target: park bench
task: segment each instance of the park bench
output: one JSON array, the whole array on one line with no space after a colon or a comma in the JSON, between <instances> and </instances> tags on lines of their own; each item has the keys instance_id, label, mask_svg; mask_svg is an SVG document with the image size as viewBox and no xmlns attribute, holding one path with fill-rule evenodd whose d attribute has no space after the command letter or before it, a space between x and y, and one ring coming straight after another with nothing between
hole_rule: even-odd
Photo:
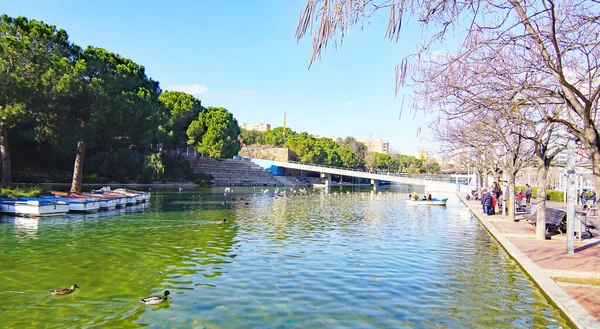
<instances>
[{"instance_id":1,"label":"park bench","mask_svg":"<svg viewBox=\"0 0 600 329\"><path fill-rule=\"evenodd\" d=\"M552 208L546 208L546 232L554 232L558 231L561 235L566 232L566 215L567 215L565 211ZM536 211L532 214L527 217L527 221L531 224L535 226L536 224Z\"/></svg>"},{"instance_id":2,"label":"park bench","mask_svg":"<svg viewBox=\"0 0 600 329\"><path fill-rule=\"evenodd\" d=\"M566 231L567 220L565 211L551 208L546 208L546 232L555 232L557 231L561 234L565 233ZM585 213L581 212L576 212L575 218L580 221L575 223L575 231L580 233L580 239L584 229L586 233L588 233L590 237L594 237L591 231L593 229L598 229L597 225L593 223L586 221ZM536 224L536 213L527 216L527 221L531 224L535 226Z\"/></svg>"}]
</instances>

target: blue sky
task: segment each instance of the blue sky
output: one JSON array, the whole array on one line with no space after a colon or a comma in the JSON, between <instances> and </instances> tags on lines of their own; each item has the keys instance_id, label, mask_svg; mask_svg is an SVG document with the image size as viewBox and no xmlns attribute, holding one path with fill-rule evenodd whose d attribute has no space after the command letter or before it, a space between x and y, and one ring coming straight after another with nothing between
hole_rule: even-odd
<instances>
[{"instance_id":1,"label":"blue sky","mask_svg":"<svg viewBox=\"0 0 600 329\"><path fill-rule=\"evenodd\" d=\"M3 13L37 19L64 29L69 33L71 41L83 47L90 45L101 47L131 59L145 67L148 75L159 82L164 90L183 89L195 94L205 106L223 106L230 110L239 122L268 122L274 127L283 125L283 113L287 111L287 126L297 131L306 131L316 135L388 140L393 151L415 155L421 147L432 150L431 143L424 140L427 118L421 113L413 114L408 111L406 102L400 118L402 96L394 97L395 77L394 68L402 58L414 51L416 43L421 35L421 29L412 25L405 25L400 44L385 38L387 18L384 14L373 17L363 31L353 28L341 47L330 46L309 70L308 66L312 49L312 37L296 42L295 33L298 17L305 0L284 0L160 1L156 0L102 1L0 1ZM419 126L423 129L418 137Z\"/></svg>"}]
</instances>

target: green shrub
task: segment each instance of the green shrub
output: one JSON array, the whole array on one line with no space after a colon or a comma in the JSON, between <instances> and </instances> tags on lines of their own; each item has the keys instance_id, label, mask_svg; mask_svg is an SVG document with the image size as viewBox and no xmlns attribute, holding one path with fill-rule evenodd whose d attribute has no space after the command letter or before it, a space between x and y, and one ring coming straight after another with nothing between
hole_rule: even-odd
<instances>
[{"instance_id":1,"label":"green shrub","mask_svg":"<svg viewBox=\"0 0 600 329\"><path fill-rule=\"evenodd\" d=\"M552 190L546 190L547 196L547 200L559 202L563 202L564 192L560 191ZM532 187L532 198L535 199L537 198L537 194L538 190L536 187ZM523 193L525 192L526 186L515 186L515 190L517 194L520 189L522 189Z\"/></svg>"},{"instance_id":2,"label":"green shrub","mask_svg":"<svg viewBox=\"0 0 600 329\"><path fill-rule=\"evenodd\" d=\"M19 183L39 183L39 181L35 176L28 172L17 172L12 178L14 182Z\"/></svg>"},{"instance_id":3,"label":"green shrub","mask_svg":"<svg viewBox=\"0 0 600 329\"><path fill-rule=\"evenodd\" d=\"M562 202L564 201L564 192L562 191L551 190L547 190L547 199L551 201Z\"/></svg>"},{"instance_id":4,"label":"green shrub","mask_svg":"<svg viewBox=\"0 0 600 329\"><path fill-rule=\"evenodd\" d=\"M96 173L92 173L90 174L84 174L83 178L83 182L88 183L102 183L100 184L108 183L109 180L107 178L103 177L102 177Z\"/></svg>"},{"instance_id":5,"label":"green shrub","mask_svg":"<svg viewBox=\"0 0 600 329\"><path fill-rule=\"evenodd\" d=\"M17 198L22 196L29 197L38 197L42 194L43 190L39 187L23 188L16 187L18 188L0 188L1 192L0 193L2 197L9 198Z\"/></svg>"},{"instance_id":6,"label":"green shrub","mask_svg":"<svg viewBox=\"0 0 600 329\"><path fill-rule=\"evenodd\" d=\"M164 178L169 180L176 181L194 180L194 176L191 169L188 161L179 155L163 154L162 156L162 160L164 164Z\"/></svg>"},{"instance_id":7,"label":"green shrub","mask_svg":"<svg viewBox=\"0 0 600 329\"><path fill-rule=\"evenodd\" d=\"M72 182L73 173L66 171L55 170L55 171L50 172L49 177L51 181L51 182L62 183L68 183Z\"/></svg>"},{"instance_id":8,"label":"green shrub","mask_svg":"<svg viewBox=\"0 0 600 329\"><path fill-rule=\"evenodd\" d=\"M150 184L152 183L152 179L148 175L144 175L138 174L135 178L135 180L134 181L139 184Z\"/></svg>"},{"instance_id":9,"label":"green shrub","mask_svg":"<svg viewBox=\"0 0 600 329\"><path fill-rule=\"evenodd\" d=\"M143 176L150 176L152 180L162 180L165 170L165 166L163 163L160 153L155 153L146 157L144 164L144 168L143 172L148 174Z\"/></svg>"}]
</instances>

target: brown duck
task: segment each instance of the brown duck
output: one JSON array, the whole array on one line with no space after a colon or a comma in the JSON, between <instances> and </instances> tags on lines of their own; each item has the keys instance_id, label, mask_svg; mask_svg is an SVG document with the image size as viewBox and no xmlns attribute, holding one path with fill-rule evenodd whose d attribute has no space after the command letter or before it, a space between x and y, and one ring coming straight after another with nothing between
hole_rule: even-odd
<instances>
[{"instance_id":1,"label":"brown duck","mask_svg":"<svg viewBox=\"0 0 600 329\"><path fill-rule=\"evenodd\" d=\"M50 289L51 294L56 295L64 295L71 294L76 288L80 288L75 284L74 284L69 288L62 288L51 290Z\"/></svg>"}]
</instances>

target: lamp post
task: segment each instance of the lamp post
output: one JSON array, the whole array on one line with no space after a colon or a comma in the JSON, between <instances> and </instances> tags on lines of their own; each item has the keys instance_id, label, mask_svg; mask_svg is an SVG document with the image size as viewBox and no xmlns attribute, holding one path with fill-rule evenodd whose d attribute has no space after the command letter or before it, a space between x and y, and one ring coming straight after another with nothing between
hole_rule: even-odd
<instances>
[{"instance_id":1,"label":"lamp post","mask_svg":"<svg viewBox=\"0 0 600 329\"><path fill-rule=\"evenodd\" d=\"M567 176L567 209L567 251L570 255L574 253L574 225L575 215L576 193L576 185L575 181L576 177L575 170L575 155L576 139L573 135L568 138L568 141Z\"/></svg>"}]
</instances>

